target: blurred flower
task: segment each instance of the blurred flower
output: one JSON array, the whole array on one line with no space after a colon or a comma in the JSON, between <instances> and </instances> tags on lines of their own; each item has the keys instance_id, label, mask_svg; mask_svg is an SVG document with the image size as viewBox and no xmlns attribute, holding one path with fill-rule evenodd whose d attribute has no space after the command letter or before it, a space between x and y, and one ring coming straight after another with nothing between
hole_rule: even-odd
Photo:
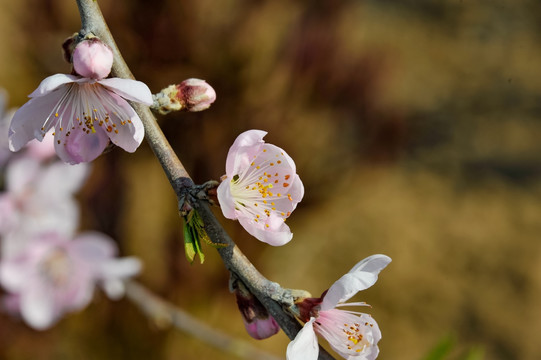
<instances>
[{"instance_id":1,"label":"blurred flower","mask_svg":"<svg viewBox=\"0 0 541 360\"><path fill-rule=\"evenodd\" d=\"M108 145L109 140L129 152L135 152L145 135L141 120L126 100L138 102L148 105L152 105L152 94L145 84L135 80L115 78L104 79L96 76L103 76L111 70L106 71L110 61L110 51L103 43L83 41L75 49L73 56L74 68L91 77L61 74L57 74L44 79L36 90L28 96L32 98L16 112L11 122L9 133L9 146L12 151L18 151L29 141L34 138L41 141L46 133L53 127L54 143L57 155L65 162L72 164L91 161L98 157Z\"/></svg>"},{"instance_id":2,"label":"blurred flower","mask_svg":"<svg viewBox=\"0 0 541 360\"><path fill-rule=\"evenodd\" d=\"M244 228L253 236L262 241L275 246L283 245L291 240L292 234L285 222L302 198L304 193L304 187L299 177L296 173L295 163L281 148L265 143L262 139L268 132L257 130L249 130L239 135L230 149L227 157L226 168L226 174L217 190L218 199L224 216L230 219L237 219Z\"/></svg>"},{"instance_id":3,"label":"blurred flower","mask_svg":"<svg viewBox=\"0 0 541 360\"><path fill-rule=\"evenodd\" d=\"M7 92L0 88L0 168L4 165L11 154L9 150L8 140L8 136L9 122L11 121L12 113L7 111L6 112Z\"/></svg>"},{"instance_id":4,"label":"blurred flower","mask_svg":"<svg viewBox=\"0 0 541 360\"><path fill-rule=\"evenodd\" d=\"M113 241L104 235L97 233L84 233L72 240L54 233L37 237L18 256L0 260L0 282L7 291L15 296L8 303L11 310L18 304L18 310L27 324L36 329L42 330L50 327L66 313L82 309L91 301L95 284L101 284L109 295L117 298L123 294L123 280L140 272L141 265L138 259L132 258L116 259L117 249Z\"/></svg>"},{"instance_id":5,"label":"blurred flower","mask_svg":"<svg viewBox=\"0 0 541 360\"><path fill-rule=\"evenodd\" d=\"M4 237L2 243L2 255L13 254L19 251L34 234L48 231L52 231L69 236L73 234L78 225L79 215L79 208L73 195L83 184L89 169L86 164L72 166L58 162L45 165L33 157L19 157L11 161L6 167L5 192L0 192L0 235Z\"/></svg>"},{"instance_id":6,"label":"blurred flower","mask_svg":"<svg viewBox=\"0 0 541 360\"><path fill-rule=\"evenodd\" d=\"M377 344L381 337L381 333L377 324L370 315L354 311L337 309L338 307L353 306L366 306L366 303L343 303L360 291L368 288L374 284L377 280L379 272L391 262L390 258L384 255L373 255L361 261L337 281L325 292L321 298L307 299L297 304L301 320L306 322L303 328L288 346L287 351L287 360L306 360L317 359L319 352L316 333L324 337L338 354L346 359L373 360L378 356L379 351Z\"/></svg>"},{"instance_id":7,"label":"blurred flower","mask_svg":"<svg viewBox=\"0 0 541 360\"><path fill-rule=\"evenodd\" d=\"M37 141L39 140L34 139L28 142L26 146L26 156L29 156L39 160L46 160L52 158L55 153L54 138L52 134L46 134L42 141Z\"/></svg>"},{"instance_id":8,"label":"blurred flower","mask_svg":"<svg viewBox=\"0 0 541 360\"><path fill-rule=\"evenodd\" d=\"M154 101L153 108L162 114L166 114L173 111L186 110L184 111L196 112L208 109L216 99L216 92L206 81L198 79L192 78L184 81L177 85L171 85L161 90L158 94L154 95Z\"/></svg>"},{"instance_id":9,"label":"blurred flower","mask_svg":"<svg viewBox=\"0 0 541 360\"><path fill-rule=\"evenodd\" d=\"M242 316L245 327L249 335L254 338L259 340L268 338L276 334L280 329L279 325L257 298L247 289L243 283L238 280L231 280L231 290L234 292L239 310Z\"/></svg>"}]
</instances>

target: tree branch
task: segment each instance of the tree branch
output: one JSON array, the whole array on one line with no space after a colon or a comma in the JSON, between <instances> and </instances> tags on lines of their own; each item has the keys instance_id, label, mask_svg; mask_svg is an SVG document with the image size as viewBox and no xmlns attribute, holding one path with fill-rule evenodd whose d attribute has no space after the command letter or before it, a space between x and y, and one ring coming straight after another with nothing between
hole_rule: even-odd
<instances>
[{"instance_id":1,"label":"tree branch","mask_svg":"<svg viewBox=\"0 0 541 360\"><path fill-rule=\"evenodd\" d=\"M201 322L188 313L155 295L143 286L133 281L126 281L126 297L138 306L146 316L160 326L167 326L171 325L180 330L190 334L201 341L225 352L246 359L279 360L280 358L267 353L260 350L248 342L237 339L223 333Z\"/></svg>"},{"instance_id":2,"label":"tree branch","mask_svg":"<svg viewBox=\"0 0 541 360\"><path fill-rule=\"evenodd\" d=\"M289 292L283 289L276 283L270 281L264 277L244 255L225 231L211 211L208 202L198 199L194 205L204 221L206 231L213 242L219 244L228 244L228 246L217 249L227 269L236 274L249 289L267 309L290 339L293 339L302 327L298 322L283 310L281 303L276 301L277 299L282 302L291 297ZM140 104L132 104L135 110L143 122L145 130L145 136L168 178L176 194L179 201L183 200L188 189L192 187L194 183L162 132L154 116L148 107ZM123 78L134 78L117 47L100 10L96 0L76 0L81 17L82 27L80 34L83 37L90 33L98 37L112 49L114 56L112 75ZM334 358L320 347L319 360L331 360Z\"/></svg>"}]
</instances>

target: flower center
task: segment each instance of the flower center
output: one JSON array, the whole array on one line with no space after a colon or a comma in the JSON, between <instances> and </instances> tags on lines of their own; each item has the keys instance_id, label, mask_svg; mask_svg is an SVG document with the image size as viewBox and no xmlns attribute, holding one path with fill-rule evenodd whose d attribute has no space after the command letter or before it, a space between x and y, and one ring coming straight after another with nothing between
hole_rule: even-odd
<instances>
[{"instance_id":1,"label":"flower center","mask_svg":"<svg viewBox=\"0 0 541 360\"><path fill-rule=\"evenodd\" d=\"M356 356L374 351L373 347L380 339L379 329L373 319L369 315L361 313L343 310L333 309L324 311L320 311L313 328L328 341L341 355Z\"/></svg>"},{"instance_id":2,"label":"flower center","mask_svg":"<svg viewBox=\"0 0 541 360\"><path fill-rule=\"evenodd\" d=\"M65 251L61 249L53 249L42 262L40 267L42 274L46 280L54 286L60 287L68 283L71 271L71 264L69 259Z\"/></svg>"},{"instance_id":3,"label":"flower center","mask_svg":"<svg viewBox=\"0 0 541 360\"><path fill-rule=\"evenodd\" d=\"M252 217L254 222L264 221L274 213L280 217L285 221L290 215L294 207L292 194L288 192L292 178L291 174L294 171L288 163L282 151L270 151L264 147L261 152L253 157L252 161L248 167L243 169L241 173L234 175L230 183L231 193L236 203L236 208L240 211L246 213ZM264 224L267 229L269 224Z\"/></svg>"},{"instance_id":4,"label":"flower center","mask_svg":"<svg viewBox=\"0 0 541 360\"><path fill-rule=\"evenodd\" d=\"M346 343L347 349L359 353L363 351L365 347L369 346L370 344L364 336L364 329L361 328L361 324L357 323L349 324L344 322L343 326L342 331L346 337ZM367 322L363 326L372 326L374 325Z\"/></svg>"},{"instance_id":5,"label":"flower center","mask_svg":"<svg viewBox=\"0 0 541 360\"><path fill-rule=\"evenodd\" d=\"M64 93L43 124L41 131L43 135L54 125L55 131L53 137L57 131L65 137L69 137L72 131L82 132L88 134L96 133L97 126L108 132L118 134L118 125L125 125L131 122L129 115L114 100L114 96L100 84L95 82L88 82L84 83L72 83L67 85ZM122 119L127 117L127 121ZM62 142L57 140L59 144Z\"/></svg>"}]
</instances>

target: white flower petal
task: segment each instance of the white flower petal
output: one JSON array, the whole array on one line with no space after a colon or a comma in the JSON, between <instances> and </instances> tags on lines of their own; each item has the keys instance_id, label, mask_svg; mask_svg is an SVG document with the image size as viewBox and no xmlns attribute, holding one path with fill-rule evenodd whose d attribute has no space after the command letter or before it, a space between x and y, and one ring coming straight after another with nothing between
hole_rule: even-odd
<instances>
[{"instance_id":1,"label":"white flower petal","mask_svg":"<svg viewBox=\"0 0 541 360\"><path fill-rule=\"evenodd\" d=\"M122 297L124 294L125 289L124 280L137 274L141 271L142 265L139 259L132 257L126 257L128 258L113 259L101 265L98 270L102 286L107 295L111 299L116 300Z\"/></svg>"},{"instance_id":2,"label":"white flower petal","mask_svg":"<svg viewBox=\"0 0 541 360\"><path fill-rule=\"evenodd\" d=\"M247 216L242 215L238 216L239 223L242 225L249 234L255 237L259 240L267 243L273 246L282 246L289 242L293 236L288 225L284 221L284 220L273 213L264 221L255 223L253 219Z\"/></svg>"},{"instance_id":3,"label":"white flower petal","mask_svg":"<svg viewBox=\"0 0 541 360\"><path fill-rule=\"evenodd\" d=\"M60 200L72 195L81 188L85 181L90 169L89 164L71 165L59 162L54 162L44 169L36 186L38 193L47 194L48 198L53 200L56 199Z\"/></svg>"},{"instance_id":4,"label":"white flower petal","mask_svg":"<svg viewBox=\"0 0 541 360\"><path fill-rule=\"evenodd\" d=\"M293 341L288 344L286 354L286 360L317 360L319 354L319 350L317 338L313 328L313 324L316 319L312 317L304 326L299 332Z\"/></svg>"},{"instance_id":5,"label":"white flower petal","mask_svg":"<svg viewBox=\"0 0 541 360\"><path fill-rule=\"evenodd\" d=\"M227 157L226 166L226 174L233 176L235 171L238 171L239 165L237 159L240 151L245 151L245 148L264 143L263 138L267 133L267 132L260 130L249 130L242 133L238 136L233 144L229 150ZM249 158L248 161L249 164Z\"/></svg>"},{"instance_id":6,"label":"white flower petal","mask_svg":"<svg viewBox=\"0 0 541 360\"><path fill-rule=\"evenodd\" d=\"M230 185L231 179L227 178L217 187L217 194L218 200L220 204L220 207L224 216L229 219L237 219L237 214L235 210L235 199L232 197Z\"/></svg>"},{"instance_id":7,"label":"white flower petal","mask_svg":"<svg viewBox=\"0 0 541 360\"><path fill-rule=\"evenodd\" d=\"M128 100L137 102L142 103L146 105L152 105L153 101L151 92L147 85L142 82L134 80L129 79L114 78L102 79L97 82L106 87L115 93Z\"/></svg>"},{"instance_id":8,"label":"white flower petal","mask_svg":"<svg viewBox=\"0 0 541 360\"><path fill-rule=\"evenodd\" d=\"M60 86L74 82L81 79L80 77L72 75L62 74L55 74L44 79L40 84L36 90L29 95L30 98L34 98L43 96L47 95L60 87Z\"/></svg>"},{"instance_id":9,"label":"white flower petal","mask_svg":"<svg viewBox=\"0 0 541 360\"><path fill-rule=\"evenodd\" d=\"M28 288L27 290L21 294L21 315L27 324L37 330L43 330L53 325L56 321L59 315L55 308L54 297L54 293L52 289L40 283L34 282L33 286Z\"/></svg>"},{"instance_id":10,"label":"white flower petal","mask_svg":"<svg viewBox=\"0 0 541 360\"><path fill-rule=\"evenodd\" d=\"M25 157L23 158L15 159L7 165L6 180L6 186L9 193L13 196L23 195L23 193L27 192L30 185L35 182L41 169L40 162L32 158Z\"/></svg>"},{"instance_id":11,"label":"white flower petal","mask_svg":"<svg viewBox=\"0 0 541 360\"><path fill-rule=\"evenodd\" d=\"M353 267L349 272L350 273L361 271L374 273L378 274L383 269L392 261L390 257L381 254L377 254L366 258L362 260Z\"/></svg>"},{"instance_id":12,"label":"white flower petal","mask_svg":"<svg viewBox=\"0 0 541 360\"><path fill-rule=\"evenodd\" d=\"M25 284L26 280L28 276L28 270L24 263L18 261L12 260L10 261L4 261L0 262L0 282L5 289L11 292L18 292Z\"/></svg>"},{"instance_id":13,"label":"white flower petal","mask_svg":"<svg viewBox=\"0 0 541 360\"><path fill-rule=\"evenodd\" d=\"M79 235L70 242L68 248L70 253L79 260L95 263L98 262L102 263L116 256L118 252L117 246L111 238L101 233L89 231L90 232L85 232Z\"/></svg>"},{"instance_id":14,"label":"white flower petal","mask_svg":"<svg viewBox=\"0 0 541 360\"><path fill-rule=\"evenodd\" d=\"M141 271L142 267L142 263L138 258L134 257L126 257L122 258L116 258L109 261L101 265L99 270L100 272L100 276L106 279L122 279L130 277L136 275Z\"/></svg>"},{"instance_id":15,"label":"white flower petal","mask_svg":"<svg viewBox=\"0 0 541 360\"><path fill-rule=\"evenodd\" d=\"M334 309L327 311L320 311L314 327L316 333L324 337L332 348L342 357L346 359L352 358L359 360L375 359L379 350L377 344L381 338L381 333L375 320L368 314L360 314L342 310Z\"/></svg>"},{"instance_id":16,"label":"white flower petal","mask_svg":"<svg viewBox=\"0 0 541 360\"><path fill-rule=\"evenodd\" d=\"M120 280L116 279L111 279L113 280L107 280L103 281L102 287L109 299L116 300L120 299L124 296L125 290L124 282Z\"/></svg>"},{"instance_id":17,"label":"white flower petal","mask_svg":"<svg viewBox=\"0 0 541 360\"><path fill-rule=\"evenodd\" d=\"M104 124L103 128L113 143L128 152L134 152L140 145L144 137L144 128L142 122L136 112L128 103L128 102L115 93L110 92L108 100L103 102L103 106L109 111L110 117L110 123ZM113 110L117 108L117 112ZM122 109L122 113L118 112Z\"/></svg>"},{"instance_id":18,"label":"white flower petal","mask_svg":"<svg viewBox=\"0 0 541 360\"><path fill-rule=\"evenodd\" d=\"M334 283L329 289L323 299L321 306L321 310L324 311L332 309L339 303L346 301L357 293L370 287L377 281L379 272L392 260L384 255L374 255L363 260L356 265L346 274Z\"/></svg>"},{"instance_id":19,"label":"white flower petal","mask_svg":"<svg viewBox=\"0 0 541 360\"><path fill-rule=\"evenodd\" d=\"M63 87L49 93L45 96L36 97L31 99L16 111L11 122L9 132L9 147L11 151L18 151L32 139L42 139L44 135L52 127L53 122L49 120L45 126L44 125L48 117L52 116L52 113L60 100L67 92L67 87Z\"/></svg>"}]
</instances>

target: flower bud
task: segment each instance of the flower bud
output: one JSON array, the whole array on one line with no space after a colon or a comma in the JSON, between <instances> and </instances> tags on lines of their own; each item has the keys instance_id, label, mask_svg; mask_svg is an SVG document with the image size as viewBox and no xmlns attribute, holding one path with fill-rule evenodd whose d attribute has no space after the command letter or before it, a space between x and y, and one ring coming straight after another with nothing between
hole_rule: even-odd
<instances>
[{"instance_id":1,"label":"flower bud","mask_svg":"<svg viewBox=\"0 0 541 360\"><path fill-rule=\"evenodd\" d=\"M243 318L244 324L246 329L250 336L258 340L266 339L276 334L280 330L279 326L272 316L269 315L266 319L256 318L251 323L247 322L245 318Z\"/></svg>"},{"instance_id":2,"label":"flower bud","mask_svg":"<svg viewBox=\"0 0 541 360\"><path fill-rule=\"evenodd\" d=\"M108 76L111 70L113 62L113 54L111 49L97 38L93 38L88 40L84 40L75 47L72 56L73 65L76 73L86 78L98 79L102 79Z\"/></svg>"},{"instance_id":3,"label":"flower bud","mask_svg":"<svg viewBox=\"0 0 541 360\"><path fill-rule=\"evenodd\" d=\"M245 327L249 335L258 340L265 339L274 335L281 329L273 317L269 315L266 309L254 295L250 293L243 283L238 280L231 280L231 290L235 293L237 304L242 316Z\"/></svg>"},{"instance_id":4,"label":"flower bud","mask_svg":"<svg viewBox=\"0 0 541 360\"><path fill-rule=\"evenodd\" d=\"M216 99L216 93L212 87L203 80L191 78L184 81L177 85L171 85L161 90L158 94L154 95L154 102L152 108L162 114L167 114L173 111L186 110L184 111L197 112L207 109Z\"/></svg>"},{"instance_id":5,"label":"flower bud","mask_svg":"<svg viewBox=\"0 0 541 360\"><path fill-rule=\"evenodd\" d=\"M210 107L210 106L216 99L216 92L210 85L203 80L191 78L184 81L177 85L178 92L177 96L187 111L195 112L204 110Z\"/></svg>"}]
</instances>

